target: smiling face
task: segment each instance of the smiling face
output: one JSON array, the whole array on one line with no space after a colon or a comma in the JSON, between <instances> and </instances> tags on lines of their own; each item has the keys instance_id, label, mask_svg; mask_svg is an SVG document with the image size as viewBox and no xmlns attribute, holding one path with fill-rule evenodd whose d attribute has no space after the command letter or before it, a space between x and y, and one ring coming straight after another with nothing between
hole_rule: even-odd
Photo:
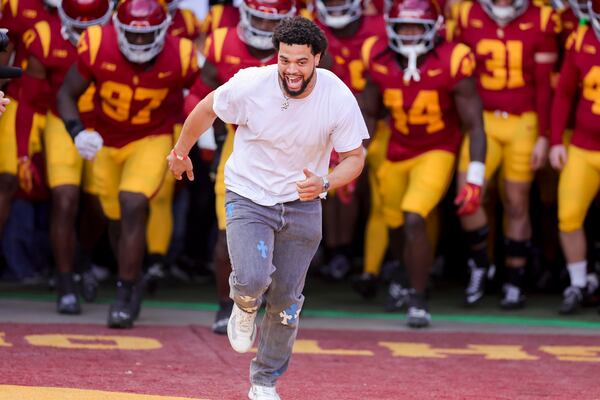
<instances>
[{"instance_id":1,"label":"smiling face","mask_svg":"<svg viewBox=\"0 0 600 400\"><path fill-rule=\"evenodd\" d=\"M315 79L314 74L320 60L320 54L313 55L309 45L287 44L280 42L278 56L278 72L281 85L289 97L294 97L299 98L307 96L313 88Z\"/></svg>"}]
</instances>

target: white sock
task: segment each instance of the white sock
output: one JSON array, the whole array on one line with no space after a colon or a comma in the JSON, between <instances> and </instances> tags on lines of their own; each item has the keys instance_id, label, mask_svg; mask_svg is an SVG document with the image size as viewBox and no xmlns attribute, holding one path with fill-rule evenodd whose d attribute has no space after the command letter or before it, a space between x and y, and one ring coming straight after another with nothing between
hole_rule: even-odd
<instances>
[{"instance_id":1,"label":"white sock","mask_svg":"<svg viewBox=\"0 0 600 400\"><path fill-rule=\"evenodd\" d=\"M583 288L586 286L587 266L587 261L579 261L581 262L569 263L567 267L570 277L571 285L576 287Z\"/></svg>"}]
</instances>

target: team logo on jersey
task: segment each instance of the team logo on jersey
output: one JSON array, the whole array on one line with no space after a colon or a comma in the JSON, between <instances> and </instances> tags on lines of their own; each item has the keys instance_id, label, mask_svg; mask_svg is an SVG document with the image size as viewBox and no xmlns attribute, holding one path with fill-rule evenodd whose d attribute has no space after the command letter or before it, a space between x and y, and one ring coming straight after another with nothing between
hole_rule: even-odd
<instances>
[{"instance_id":1,"label":"team logo on jersey","mask_svg":"<svg viewBox=\"0 0 600 400\"><path fill-rule=\"evenodd\" d=\"M171 75L172 73L171 71L168 71L164 72L158 72L158 78L161 79L165 78Z\"/></svg>"},{"instance_id":2,"label":"team logo on jersey","mask_svg":"<svg viewBox=\"0 0 600 400\"><path fill-rule=\"evenodd\" d=\"M478 19L471 19L470 21L470 25L475 28L482 28L484 25L483 21L482 21Z\"/></svg>"},{"instance_id":3,"label":"team logo on jersey","mask_svg":"<svg viewBox=\"0 0 600 400\"><path fill-rule=\"evenodd\" d=\"M587 45L583 45L583 52L589 54L595 55L596 53L596 49L594 46L585 44Z\"/></svg>"},{"instance_id":4,"label":"team logo on jersey","mask_svg":"<svg viewBox=\"0 0 600 400\"><path fill-rule=\"evenodd\" d=\"M523 31L529 30L533 28L534 26L534 24L532 23L519 23L519 29Z\"/></svg>"},{"instance_id":5,"label":"team logo on jersey","mask_svg":"<svg viewBox=\"0 0 600 400\"><path fill-rule=\"evenodd\" d=\"M116 71L117 67L116 65L111 63L105 62L104 61L101 65L101 69L104 69L112 72Z\"/></svg>"}]
</instances>

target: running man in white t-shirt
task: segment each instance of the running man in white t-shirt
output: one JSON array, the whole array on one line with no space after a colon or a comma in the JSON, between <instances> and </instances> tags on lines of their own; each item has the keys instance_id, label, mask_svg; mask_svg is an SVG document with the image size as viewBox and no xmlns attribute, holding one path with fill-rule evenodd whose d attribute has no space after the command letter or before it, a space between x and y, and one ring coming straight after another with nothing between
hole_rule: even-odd
<instances>
[{"instance_id":1,"label":"running man in white t-shirt","mask_svg":"<svg viewBox=\"0 0 600 400\"><path fill-rule=\"evenodd\" d=\"M180 138L168 158L170 169L178 180L184 173L193 180L192 164L187 155L200 133L209 128L217 116L225 122L237 125L233 151L225 166L227 237L233 272L230 277L231 296L235 303L228 325L228 336L233 349L242 353L251 350L256 334L255 317L263 297L266 302L266 314L262 323L257 355L252 361L250 371L251 380L250 399L279 399L275 387L276 381L287 369L297 331L299 315L304 301L302 292L308 267L321 239L321 198L327 190L342 187L360 175L366 156L361 142L368 137L367 129L354 96L344 83L331 72L316 67L328 44L323 33L314 23L300 16L282 21L274 32L273 43L278 52L278 65L244 69L201 101L187 118ZM332 148L338 152L342 161L328 174L329 159Z\"/></svg>"}]
</instances>

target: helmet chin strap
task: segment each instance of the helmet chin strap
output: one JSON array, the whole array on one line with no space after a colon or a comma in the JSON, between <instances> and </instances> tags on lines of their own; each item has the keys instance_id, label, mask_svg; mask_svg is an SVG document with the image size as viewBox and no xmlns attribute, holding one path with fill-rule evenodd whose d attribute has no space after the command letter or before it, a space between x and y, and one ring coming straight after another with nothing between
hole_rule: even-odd
<instances>
[{"instance_id":1,"label":"helmet chin strap","mask_svg":"<svg viewBox=\"0 0 600 400\"><path fill-rule=\"evenodd\" d=\"M420 81L420 74L419 70L417 66L417 62L418 56L425 53L427 49L424 44L419 44L415 45L405 45L401 47L401 54L408 58L408 63L407 68L404 69L404 74L403 79L406 83L413 79L416 83Z\"/></svg>"}]
</instances>

